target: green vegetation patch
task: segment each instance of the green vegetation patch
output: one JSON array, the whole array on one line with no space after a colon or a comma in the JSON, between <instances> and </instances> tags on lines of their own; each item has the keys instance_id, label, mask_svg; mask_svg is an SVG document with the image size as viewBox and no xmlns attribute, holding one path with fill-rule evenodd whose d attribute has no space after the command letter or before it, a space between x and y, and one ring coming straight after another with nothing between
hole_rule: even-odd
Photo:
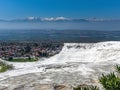
<instances>
[{"instance_id":1,"label":"green vegetation patch","mask_svg":"<svg viewBox=\"0 0 120 90\"><path fill-rule=\"evenodd\" d=\"M99 80L101 84L102 84L105 89L106 90L120 90L120 76L115 75L115 73L111 73L107 75L102 74L102 76ZM120 73L120 66L118 65L116 65L115 68L118 73Z\"/></svg>"},{"instance_id":2,"label":"green vegetation patch","mask_svg":"<svg viewBox=\"0 0 120 90\"><path fill-rule=\"evenodd\" d=\"M0 62L0 74L1 72L5 72L5 71L13 69L13 66L11 65L7 65L6 63Z\"/></svg>"},{"instance_id":3,"label":"green vegetation patch","mask_svg":"<svg viewBox=\"0 0 120 90\"><path fill-rule=\"evenodd\" d=\"M8 60L11 62L33 62L38 61L39 58L29 58L31 59L27 58L19 58L15 59Z\"/></svg>"},{"instance_id":4,"label":"green vegetation patch","mask_svg":"<svg viewBox=\"0 0 120 90\"><path fill-rule=\"evenodd\" d=\"M118 65L116 65L115 68L118 73L120 73L120 66Z\"/></svg>"},{"instance_id":5,"label":"green vegetation patch","mask_svg":"<svg viewBox=\"0 0 120 90\"><path fill-rule=\"evenodd\" d=\"M101 84L102 84L105 89L106 90L120 90L120 77L117 76L113 73L111 73L107 75L102 74L102 76L99 80Z\"/></svg>"}]
</instances>

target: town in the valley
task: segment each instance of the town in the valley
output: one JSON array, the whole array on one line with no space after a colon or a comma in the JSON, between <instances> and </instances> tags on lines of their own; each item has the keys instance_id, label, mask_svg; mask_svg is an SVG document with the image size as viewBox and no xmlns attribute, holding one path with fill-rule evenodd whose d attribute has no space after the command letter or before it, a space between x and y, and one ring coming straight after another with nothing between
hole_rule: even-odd
<instances>
[{"instance_id":1,"label":"town in the valley","mask_svg":"<svg viewBox=\"0 0 120 90\"><path fill-rule=\"evenodd\" d=\"M60 52L62 48L63 44L58 42L57 43L55 42L56 43L48 42L0 42L0 58L3 58L1 59L10 61L13 59L22 59L20 58L24 59L26 58L30 60L31 59L35 58L48 57L52 56Z\"/></svg>"}]
</instances>

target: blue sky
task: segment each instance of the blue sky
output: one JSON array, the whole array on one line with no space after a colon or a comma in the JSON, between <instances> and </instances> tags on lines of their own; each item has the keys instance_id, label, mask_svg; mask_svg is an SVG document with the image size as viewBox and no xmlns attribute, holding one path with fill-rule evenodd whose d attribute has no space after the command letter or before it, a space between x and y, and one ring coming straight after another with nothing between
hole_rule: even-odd
<instances>
[{"instance_id":1,"label":"blue sky","mask_svg":"<svg viewBox=\"0 0 120 90\"><path fill-rule=\"evenodd\" d=\"M21 18L31 16L48 17L52 17L61 16L73 18L94 18L92 17L101 18L120 18L120 0L0 0L0 18L5 19Z\"/></svg>"}]
</instances>

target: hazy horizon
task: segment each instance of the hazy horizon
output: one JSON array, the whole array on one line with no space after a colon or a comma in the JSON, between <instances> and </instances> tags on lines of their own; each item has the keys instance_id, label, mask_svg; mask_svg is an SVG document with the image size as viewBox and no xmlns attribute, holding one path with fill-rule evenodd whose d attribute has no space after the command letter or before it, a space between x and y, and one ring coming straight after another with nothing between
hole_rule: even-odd
<instances>
[{"instance_id":1,"label":"hazy horizon","mask_svg":"<svg viewBox=\"0 0 120 90\"><path fill-rule=\"evenodd\" d=\"M54 29L59 30L70 29L71 31L71 29L75 30L73 29L78 30L105 30L109 31L110 30L115 30L113 31L118 30L120 30L120 21L108 22L109 21L105 22L86 22L82 21L84 22L0 22L0 29L47 29L49 30Z\"/></svg>"}]
</instances>

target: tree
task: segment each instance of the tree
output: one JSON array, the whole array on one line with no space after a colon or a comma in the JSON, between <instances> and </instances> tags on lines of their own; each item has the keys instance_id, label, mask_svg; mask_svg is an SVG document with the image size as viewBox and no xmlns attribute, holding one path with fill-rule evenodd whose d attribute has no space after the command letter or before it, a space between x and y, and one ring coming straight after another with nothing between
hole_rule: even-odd
<instances>
[{"instance_id":1,"label":"tree","mask_svg":"<svg viewBox=\"0 0 120 90\"><path fill-rule=\"evenodd\" d=\"M32 57L28 56L28 59L31 60L31 58Z\"/></svg>"},{"instance_id":2,"label":"tree","mask_svg":"<svg viewBox=\"0 0 120 90\"><path fill-rule=\"evenodd\" d=\"M8 59L9 61L13 60L13 57L9 57Z\"/></svg>"},{"instance_id":3,"label":"tree","mask_svg":"<svg viewBox=\"0 0 120 90\"><path fill-rule=\"evenodd\" d=\"M28 44L25 48L25 53L29 53L31 50L31 48Z\"/></svg>"}]
</instances>

